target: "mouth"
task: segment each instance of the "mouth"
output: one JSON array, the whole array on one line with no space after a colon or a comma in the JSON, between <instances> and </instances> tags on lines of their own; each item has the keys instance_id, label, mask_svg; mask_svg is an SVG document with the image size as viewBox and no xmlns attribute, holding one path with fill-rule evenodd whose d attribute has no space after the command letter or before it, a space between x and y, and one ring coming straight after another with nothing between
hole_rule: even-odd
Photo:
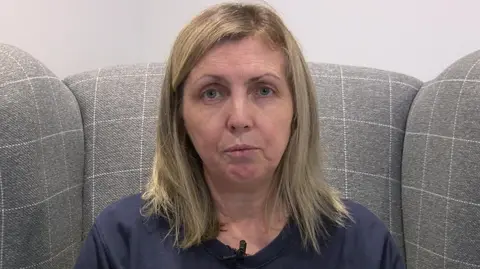
<instances>
[{"instance_id":1,"label":"mouth","mask_svg":"<svg viewBox=\"0 0 480 269\"><path fill-rule=\"evenodd\" d=\"M250 151L259 149L260 148L249 145L241 144L243 145L236 145L229 147L224 151L227 153L234 153Z\"/></svg>"}]
</instances>

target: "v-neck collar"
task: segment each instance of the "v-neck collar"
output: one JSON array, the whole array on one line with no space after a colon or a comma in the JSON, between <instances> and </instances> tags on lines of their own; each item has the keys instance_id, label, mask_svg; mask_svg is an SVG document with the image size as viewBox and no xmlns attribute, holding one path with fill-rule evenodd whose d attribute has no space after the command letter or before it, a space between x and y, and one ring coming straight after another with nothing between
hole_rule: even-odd
<instances>
[{"instance_id":1,"label":"v-neck collar","mask_svg":"<svg viewBox=\"0 0 480 269\"><path fill-rule=\"evenodd\" d=\"M265 247L253 255L247 255L236 262L235 258L226 259L226 257L231 257L235 254L234 250L217 239L210 240L203 243L204 248L207 252L215 257L220 261L225 263L225 264L238 262L239 268L259 268L273 261L281 255L285 248L291 245L290 243L293 237L298 236L298 231L292 221L289 221L278 235ZM248 244L247 249L248 251Z\"/></svg>"}]
</instances>

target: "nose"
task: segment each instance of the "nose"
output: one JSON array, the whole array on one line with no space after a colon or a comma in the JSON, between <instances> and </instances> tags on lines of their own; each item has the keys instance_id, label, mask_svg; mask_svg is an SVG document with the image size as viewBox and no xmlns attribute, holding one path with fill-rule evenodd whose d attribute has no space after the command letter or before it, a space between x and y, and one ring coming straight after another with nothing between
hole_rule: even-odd
<instances>
[{"instance_id":1,"label":"nose","mask_svg":"<svg viewBox=\"0 0 480 269\"><path fill-rule=\"evenodd\" d=\"M230 131L235 133L247 131L251 129L253 125L253 121L252 114L253 109L250 106L250 101L247 96L239 95L232 94L229 104L229 113L227 121L227 127Z\"/></svg>"}]
</instances>

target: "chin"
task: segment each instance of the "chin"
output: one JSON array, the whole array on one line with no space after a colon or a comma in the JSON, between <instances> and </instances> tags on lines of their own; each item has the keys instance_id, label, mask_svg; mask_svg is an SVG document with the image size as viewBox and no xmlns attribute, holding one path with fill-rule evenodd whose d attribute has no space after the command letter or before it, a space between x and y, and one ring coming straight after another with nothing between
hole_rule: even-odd
<instances>
[{"instance_id":1,"label":"chin","mask_svg":"<svg viewBox=\"0 0 480 269\"><path fill-rule=\"evenodd\" d=\"M237 182L260 182L264 180L266 178L268 178L266 174L257 167L239 166L234 165L236 166L230 167L228 168L226 172L229 178Z\"/></svg>"}]
</instances>

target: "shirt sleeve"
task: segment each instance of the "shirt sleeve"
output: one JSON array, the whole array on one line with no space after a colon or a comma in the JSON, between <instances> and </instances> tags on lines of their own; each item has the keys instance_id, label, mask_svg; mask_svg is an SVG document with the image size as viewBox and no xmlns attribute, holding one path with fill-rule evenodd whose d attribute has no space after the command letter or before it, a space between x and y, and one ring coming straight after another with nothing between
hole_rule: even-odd
<instances>
[{"instance_id":1,"label":"shirt sleeve","mask_svg":"<svg viewBox=\"0 0 480 269\"><path fill-rule=\"evenodd\" d=\"M353 268L390 269L405 269L405 265L404 258L391 233L385 224L373 213L365 207L357 203L349 201L347 204L353 218L352 227L349 231L354 239L353 248L349 250L348 254L354 257Z\"/></svg>"},{"instance_id":2,"label":"shirt sleeve","mask_svg":"<svg viewBox=\"0 0 480 269\"><path fill-rule=\"evenodd\" d=\"M112 268L110 265L108 256L108 249L103 242L101 234L98 229L96 224L94 224L89 233L81 248L80 253L75 264L74 269L108 269Z\"/></svg>"},{"instance_id":3,"label":"shirt sleeve","mask_svg":"<svg viewBox=\"0 0 480 269\"><path fill-rule=\"evenodd\" d=\"M361 244L368 261L367 264L371 265L367 268L386 269L406 269L404 259L393 237L390 232L383 223L377 217L372 214L371 220L366 231L367 232L363 238L364 243Z\"/></svg>"},{"instance_id":4,"label":"shirt sleeve","mask_svg":"<svg viewBox=\"0 0 480 269\"><path fill-rule=\"evenodd\" d=\"M404 269L406 268L404 262L403 256L400 253L398 248L391 235L387 231L385 238L383 249L381 262L380 269Z\"/></svg>"}]
</instances>

